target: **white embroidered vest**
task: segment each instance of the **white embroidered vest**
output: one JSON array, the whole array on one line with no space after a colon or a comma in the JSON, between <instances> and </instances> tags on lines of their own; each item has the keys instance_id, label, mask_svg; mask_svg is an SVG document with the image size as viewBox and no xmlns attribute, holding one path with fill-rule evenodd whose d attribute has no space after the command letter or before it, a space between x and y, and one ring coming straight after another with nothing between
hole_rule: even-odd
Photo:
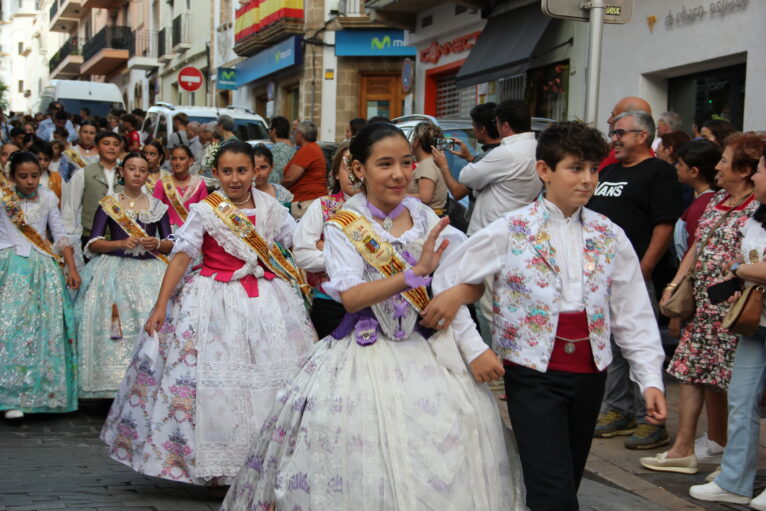
<instances>
[{"instance_id":1,"label":"white embroidered vest","mask_svg":"<svg viewBox=\"0 0 766 511\"><path fill-rule=\"evenodd\" d=\"M503 270L495 276L493 304L493 345L501 357L514 363L542 372L546 371L554 345L559 313L562 283L554 249L547 231L548 214L541 197L534 202L507 215L509 247ZM595 364L599 370L605 370L611 361L609 299L617 241L614 224L605 217L583 207L582 212L583 238L583 293L589 329L589 336Z\"/></svg>"}]
</instances>

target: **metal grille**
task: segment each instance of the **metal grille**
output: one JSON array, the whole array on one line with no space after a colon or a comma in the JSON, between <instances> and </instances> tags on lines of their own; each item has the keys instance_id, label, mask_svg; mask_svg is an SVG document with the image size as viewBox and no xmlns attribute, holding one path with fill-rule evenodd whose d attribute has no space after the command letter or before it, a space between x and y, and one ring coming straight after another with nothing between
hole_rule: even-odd
<instances>
[{"instance_id":1,"label":"metal grille","mask_svg":"<svg viewBox=\"0 0 766 511\"><path fill-rule=\"evenodd\" d=\"M456 74L449 74L436 78L436 118L468 118L470 110L476 103L476 87L473 86L461 89L456 88Z\"/></svg>"},{"instance_id":2,"label":"metal grille","mask_svg":"<svg viewBox=\"0 0 766 511\"><path fill-rule=\"evenodd\" d=\"M518 99L523 100L525 99L526 85L526 74L520 74L504 79L499 80L498 87L497 102L499 102L511 99Z\"/></svg>"}]
</instances>

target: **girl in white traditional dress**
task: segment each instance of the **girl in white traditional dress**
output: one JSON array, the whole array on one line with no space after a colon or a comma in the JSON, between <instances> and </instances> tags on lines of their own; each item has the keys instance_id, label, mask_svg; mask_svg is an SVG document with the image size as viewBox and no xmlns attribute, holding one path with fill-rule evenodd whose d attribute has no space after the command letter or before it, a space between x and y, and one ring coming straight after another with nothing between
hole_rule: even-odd
<instances>
[{"instance_id":1,"label":"girl in white traditional dress","mask_svg":"<svg viewBox=\"0 0 766 511\"><path fill-rule=\"evenodd\" d=\"M17 151L10 156L10 182L0 175L0 319L0 408L8 419L17 419L28 413L74 411L77 407L77 391L74 317L66 286L76 290L81 280L74 263L73 252L66 235L58 208L58 200L53 192L39 184L41 170L36 157L31 152ZM61 253L69 271L66 277L57 263L57 248ZM55 243L55 250L46 237L49 229Z\"/></svg>"},{"instance_id":2,"label":"girl in white traditional dress","mask_svg":"<svg viewBox=\"0 0 766 511\"><path fill-rule=\"evenodd\" d=\"M354 176L363 182L365 191L351 198L325 228L325 259L330 280L323 289L341 300L349 313L339 327L318 345L298 375L281 393L224 503L223 510L357 510L446 511L523 509L519 472L512 474L501 422L493 396L482 382L501 377L503 366L476 331L464 306L453 319L428 305L426 286L448 244L458 244L465 238L421 202L405 194L412 178L412 152L404 134L393 125L375 122L362 129L351 142ZM428 326L443 329L430 340Z\"/></svg>"},{"instance_id":3,"label":"girl in white traditional dress","mask_svg":"<svg viewBox=\"0 0 766 511\"><path fill-rule=\"evenodd\" d=\"M144 335L100 436L109 446L109 456L144 474L195 484L229 484L243 463L251 441L271 409L277 390L289 382L305 361L315 337L300 294L311 292L299 274L273 247L276 241L289 248L296 224L287 210L269 195L250 187L254 176L252 146L237 139L223 144L215 160L215 174L222 188L191 208L188 219L175 234L176 245L154 309L146 324ZM189 263L201 256L202 268L184 276ZM172 294L183 278L180 290Z\"/></svg>"},{"instance_id":4,"label":"girl in white traditional dress","mask_svg":"<svg viewBox=\"0 0 766 511\"><path fill-rule=\"evenodd\" d=\"M167 266L166 254L172 249L172 242L166 239L171 235L167 206L143 191L148 172L148 162L138 153L127 154L119 171L125 187L121 193L104 197L96 211L90 239L84 250L90 260L83 271L83 285L77 297L75 312L78 323L78 348L80 368L80 398L114 398L133 354L144 324L152 309L160 282ZM111 239L105 238L108 229Z\"/></svg>"}]
</instances>

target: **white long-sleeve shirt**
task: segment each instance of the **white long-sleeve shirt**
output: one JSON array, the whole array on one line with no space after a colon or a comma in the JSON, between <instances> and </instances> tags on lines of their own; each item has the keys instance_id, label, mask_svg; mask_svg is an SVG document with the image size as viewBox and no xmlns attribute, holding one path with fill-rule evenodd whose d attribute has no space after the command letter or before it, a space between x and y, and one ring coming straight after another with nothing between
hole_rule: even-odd
<instances>
[{"instance_id":1,"label":"white long-sleeve shirt","mask_svg":"<svg viewBox=\"0 0 766 511\"><path fill-rule=\"evenodd\" d=\"M459 181L473 190L476 197L476 201L467 232L469 236L486 226L507 212L527 205L535 199L542 189L542 184L535 170L535 153L537 144L534 133L528 132L505 137L499 146L487 153L480 161L466 165L461 171Z\"/></svg>"},{"instance_id":2,"label":"white long-sleeve shirt","mask_svg":"<svg viewBox=\"0 0 766 511\"><path fill-rule=\"evenodd\" d=\"M81 214L82 203L84 192L84 169L78 169L73 175L63 191L62 196L61 212L65 228L68 233L72 235L82 235ZM107 195L113 195L115 182L115 168L108 169L103 167L104 176L108 186Z\"/></svg>"},{"instance_id":3,"label":"white long-sleeve shirt","mask_svg":"<svg viewBox=\"0 0 766 511\"><path fill-rule=\"evenodd\" d=\"M69 246L58 206L58 199L54 192L41 186L38 190L38 197L34 200L20 200L20 206L24 214L26 223L32 227L42 236L46 237L46 229L50 229L51 234L57 247ZM28 257L34 249L44 255L48 255L29 241L11 221L7 214L3 210L0 214L0 249L15 247L17 256Z\"/></svg>"}]
</instances>

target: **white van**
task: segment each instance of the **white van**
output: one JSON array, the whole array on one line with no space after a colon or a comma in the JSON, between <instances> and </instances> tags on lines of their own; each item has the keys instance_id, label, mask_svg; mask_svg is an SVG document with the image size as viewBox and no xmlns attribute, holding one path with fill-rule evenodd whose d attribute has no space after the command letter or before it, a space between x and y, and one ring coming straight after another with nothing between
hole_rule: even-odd
<instances>
[{"instance_id":1,"label":"white van","mask_svg":"<svg viewBox=\"0 0 766 511\"><path fill-rule=\"evenodd\" d=\"M110 83L104 83L84 81L62 80L51 80L49 85L45 87L41 96L40 111L46 113L50 102L57 101L61 103L68 114L78 114L81 108L88 108L92 116L104 117L114 109L125 109L122 96L117 85Z\"/></svg>"},{"instance_id":2,"label":"white van","mask_svg":"<svg viewBox=\"0 0 766 511\"><path fill-rule=\"evenodd\" d=\"M149 107L142 129L147 136L146 140L159 139L163 146L167 147L169 134L173 132L172 117L179 113L185 113L188 117L190 122L195 121L203 124L216 121L217 117L224 114L229 115L233 120L235 125L234 132L239 139L245 141L259 141L268 142L268 130L265 120L259 115L253 113L245 108L232 106L219 108L213 107L183 106L158 101L156 105Z\"/></svg>"}]
</instances>

